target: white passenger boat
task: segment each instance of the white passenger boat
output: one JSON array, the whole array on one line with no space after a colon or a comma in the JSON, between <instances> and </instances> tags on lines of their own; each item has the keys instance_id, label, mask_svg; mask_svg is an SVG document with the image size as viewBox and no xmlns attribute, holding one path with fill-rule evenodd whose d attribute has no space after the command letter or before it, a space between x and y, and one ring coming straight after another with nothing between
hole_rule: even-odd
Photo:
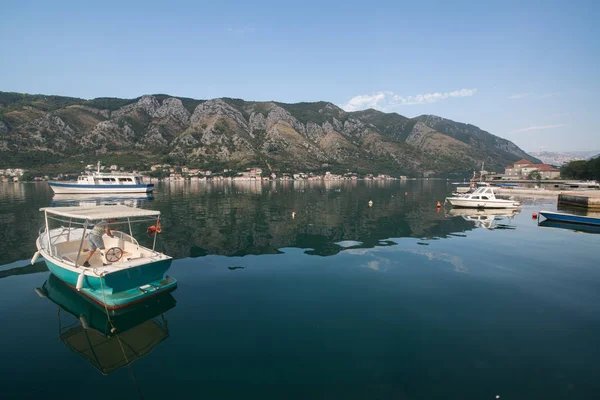
<instances>
[{"instance_id":1,"label":"white passenger boat","mask_svg":"<svg viewBox=\"0 0 600 400\"><path fill-rule=\"evenodd\" d=\"M96 172L89 172L78 177L78 181L49 181L48 183L52 190L57 194L89 194L112 193L148 193L154 191L154 184L147 184L143 182L143 177L139 174L110 172L112 173L104 173L100 172L100 161Z\"/></svg>"},{"instance_id":2,"label":"white passenger boat","mask_svg":"<svg viewBox=\"0 0 600 400\"><path fill-rule=\"evenodd\" d=\"M492 187L481 187L471 193L466 194L463 196L458 196L448 197L444 200L449 203L454 207L475 208L520 208L520 202L512 200L497 199L495 195Z\"/></svg>"}]
</instances>

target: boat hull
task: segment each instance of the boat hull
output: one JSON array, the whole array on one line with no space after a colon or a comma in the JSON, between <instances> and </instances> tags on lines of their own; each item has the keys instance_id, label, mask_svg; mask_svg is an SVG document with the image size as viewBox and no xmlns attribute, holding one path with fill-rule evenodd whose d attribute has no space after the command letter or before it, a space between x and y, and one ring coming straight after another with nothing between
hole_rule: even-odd
<instances>
[{"instance_id":1,"label":"boat hull","mask_svg":"<svg viewBox=\"0 0 600 400\"><path fill-rule=\"evenodd\" d=\"M154 189L154 184L111 185L82 184L65 182L47 182L55 194L90 194L113 193L151 193Z\"/></svg>"},{"instance_id":2,"label":"boat hull","mask_svg":"<svg viewBox=\"0 0 600 400\"><path fill-rule=\"evenodd\" d=\"M451 207L464 208L476 208L499 209L515 209L520 207L520 203L511 201L495 200L477 200L457 198L448 198L445 200L453 206Z\"/></svg>"},{"instance_id":3,"label":"boat hull","mask_svg":"<svg viewBox=\"0 0 600 400\"><path fill-rule=\"evenodd\" d=\"M575 224L582 224L587 225L600 226L600 218L581 216L571 214L559 213L544 211L540 211L539 214L548 220L568 223Z\"/></svg>"},{"instance_id":4,"label":"boat hull","mask_svg":"<svg viewBox=\"0 0 600 400\"><path fill-rule=\"evenodd\" d=\"M48 269L59 279L73 288L78 287L77 282L81 274L84 274L80 292L99 304L104 305L109 309L118 309L132 305L159 294L174 290L178 282L173 278L164 276L172 262L171 258L153 262L107 274L102 277L94 276L93 271L88 268L79 267L79 271L74 271L70 268L61 266L50 257L44 257Z\"/></svg>"}]
</instances>

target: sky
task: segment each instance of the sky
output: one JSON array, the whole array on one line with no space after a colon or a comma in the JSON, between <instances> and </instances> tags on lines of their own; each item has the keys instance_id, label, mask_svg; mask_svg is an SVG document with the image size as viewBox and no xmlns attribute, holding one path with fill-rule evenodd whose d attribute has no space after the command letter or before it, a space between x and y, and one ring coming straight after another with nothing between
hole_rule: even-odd
<instances>
[{"instance_id":1,"label":"sky","mask_svg":"<svg viewBox=\"0 0 600 400\"><path fill-rule=\"evenodd\" d=\"M51 1L3 0L0 15L0 91L62 95L85 98L106 97L134 98L146 94L161 93L199 99L231 97L247 100L288 102L329 101L349 111L371 108L412 117L430 113L473 125L510 140L527 151L551 151L600 150L600 1L460 1L281 1L151 1Z\"/></svg>"}]
</instances>

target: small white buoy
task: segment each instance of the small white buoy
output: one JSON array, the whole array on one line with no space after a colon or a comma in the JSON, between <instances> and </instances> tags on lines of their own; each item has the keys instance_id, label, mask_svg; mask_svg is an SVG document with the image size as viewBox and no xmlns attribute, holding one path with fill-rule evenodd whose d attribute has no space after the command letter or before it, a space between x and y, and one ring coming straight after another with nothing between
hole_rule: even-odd
<instances>
[{"instance_id":1,"label":"small white buoy","mask_svg":"<svg viewBox=\"0 0 600 400\"><path fill-rule=\"evenodd\" d=\"M371 199L368 204L370 208L371 206L372 208L373 202Z\"/></svg>"},{"instance_id":2,"label":"small white buoy","mask_svg":"<svg viewBox=\"0 0 600 400\"><path fill-rule=\"evenodd\" d=\"M78 276L78 277L76 285L76 288L79 292L83 285L85 276L83 272Z\"/></svg>"},{"instance_id":3,"label":"small white buoy","mask_svg":"<svg viewBox=\"0 0 600 400\"><path fill-rule=\"evenodd\" d=\"M292 218L294 219L296 216L296 212L292 212Z\"/></svg>"},{"instance_id":4,"label":"small white buoy","mask_svg":"<svg viewBox=\"0 0 600 400\"><path fill-rule=\"evenodd\" d=\"M496 399L499 399L501 397L498 395L496 395Z\"/></svg>"},{"instance_id":5,"label":"small white buoy","mask_svg":"<svg viewBox=\"0 0 600 400\"><path fill-rule=\"evenodd\" d=\"M33 256L31 260L31 263L32 265L35 264L40 254L40 253L38 250Z\"/></svg>"}]
</instances>

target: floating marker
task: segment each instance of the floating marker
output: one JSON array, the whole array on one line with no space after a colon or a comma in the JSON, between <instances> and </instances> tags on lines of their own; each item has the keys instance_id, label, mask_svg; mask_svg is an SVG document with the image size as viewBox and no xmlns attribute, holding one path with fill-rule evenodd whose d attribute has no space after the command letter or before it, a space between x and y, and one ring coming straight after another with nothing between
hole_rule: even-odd
<instances>
[{"instance_id":1,"label":"floating marker","mask_svg":"<svg viewBox=\"0 0 600 400\"><path fill-rule=\"evenodd\" d=\"M439 200L437 203L437 208L440 208L441 206L441 204Z\"/></svg>"},{"instance_id":2,"label":"floating marker","mask_svg":"<svg viewBox=\"0 0 600 400\"><path fill-rule=\"evenodd\" d=\"M370 208L371 206L372 208L373 202L371 199L368 204Z\"/></svg>"},{"instance_id":3,"label":"floating marker","mask_svg":"<svg viewBox=\"0 0 600 400\"><path fill-rule=\"evenodd\" d=\"M292 212L292 217L294 220L296 216L296 212Z\"/></svg>"}]
</instances>

